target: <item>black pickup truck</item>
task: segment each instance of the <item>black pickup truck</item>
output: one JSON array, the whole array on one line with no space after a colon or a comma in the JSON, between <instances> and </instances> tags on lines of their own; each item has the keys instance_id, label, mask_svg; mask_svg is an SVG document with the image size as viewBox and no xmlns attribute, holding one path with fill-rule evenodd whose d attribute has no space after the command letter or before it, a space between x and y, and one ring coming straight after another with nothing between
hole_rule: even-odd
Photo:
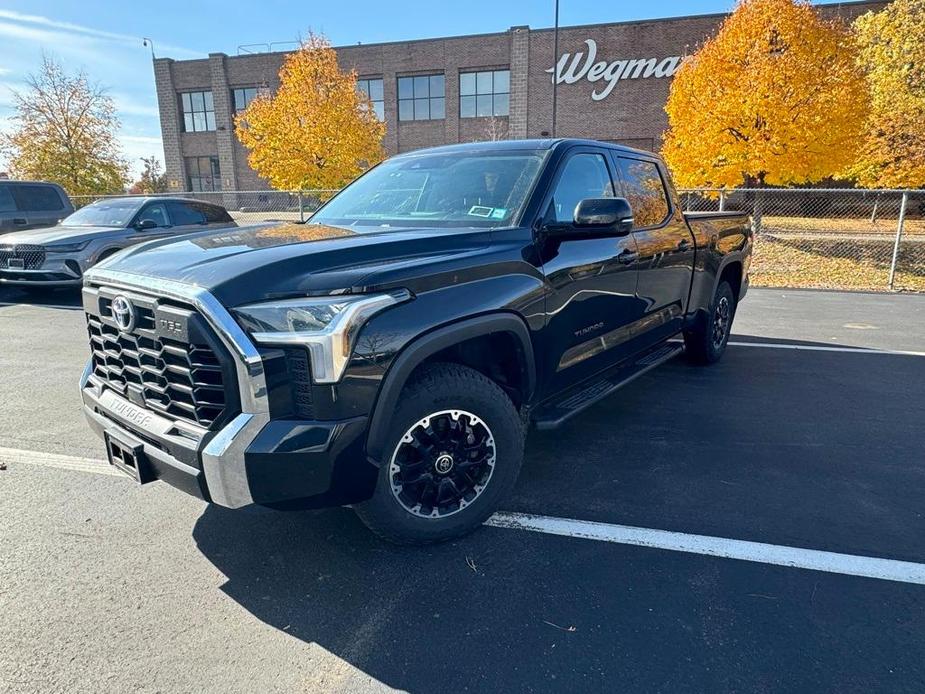
<instances>
[{"instance_id":1,"label":"black pickup truck","mask_svg":"<svg viewBox=\"0 0 925 694\"><path fill-rule=\"evenodd\" d=\"M92 355L80 383L86 417L105 442L110 461L142 483L158 478L215 504L235 508L255 503L283 510L351 504L369 528L391 541L424 544L457 536L483 523L516 483L528 427L552 428L683 350L693 363L714 363L724 352L737 304L746 293L753 238L745 214L684 214L661 159L651 153L593 141L561 139L480 143L435 148L397 156L373 168L322 206L305 224L266 225L151 242L123 252L86 273L83 291Z\"/></svg>"}]
</instances>

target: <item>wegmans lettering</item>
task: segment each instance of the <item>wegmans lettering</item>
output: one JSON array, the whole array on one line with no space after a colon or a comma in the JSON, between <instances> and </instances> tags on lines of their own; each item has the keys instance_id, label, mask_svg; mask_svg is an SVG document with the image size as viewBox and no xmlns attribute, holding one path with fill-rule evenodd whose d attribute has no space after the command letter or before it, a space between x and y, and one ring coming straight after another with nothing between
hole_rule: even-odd
<instances>
[{"instance_id":1,"label":"wegmans lettering","mask_svg":"<svg viewBox=\"0 0 925 694\"><path fill-rule=\"evenodd\" d=\"M562 54L557 63L553 79L558 83L573 84L584 78L593 83L603 80L607 83L603 88L592 91L591 96L593 100L598 101L607 97L620 80L646 78L652 77L659 78L673 76L683 59L679 56L666 57L662 59L654 58L625 59L610 62L597 61L597 49L596 40L586 38L587 56L582 50L573 55L567 52ZM552 75L554 68L550 68L545 71Z\"/></svg>"}]
</instances>

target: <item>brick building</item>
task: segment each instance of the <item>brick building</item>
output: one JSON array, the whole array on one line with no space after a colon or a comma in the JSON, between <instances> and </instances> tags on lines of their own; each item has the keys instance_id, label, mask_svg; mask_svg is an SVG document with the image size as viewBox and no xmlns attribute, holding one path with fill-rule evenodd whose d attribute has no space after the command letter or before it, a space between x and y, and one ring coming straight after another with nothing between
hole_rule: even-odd
<instances>
[{"instance_id":1,"label":"brick building","mask_svg":"<svg viewBox=\"0 0 925 694\"><path fill-rule=\"evenodd\" d=\"M358 71L359 87L368 93L388 127L384 143L388 154L434 145L485 139L547 136L552 131L552 96L553 30L517 26L500 33L337 47L341 67ZM559 39L556 135L595 138L656 150L668 122L664 110L671 78L681 59L717 29L725 14L707 15L559 28ZM205 59L178 61L167 58L154 60L154 66L168 181L173 190L255 190L269 187L247 164L246 153L233 133L232 116L261 89L276 89L284 51L230 56L215 52ZM822 14L848 21L865 12L882 8L887 2L847 2L820 6Z\"/></svg>"}]
</instances>

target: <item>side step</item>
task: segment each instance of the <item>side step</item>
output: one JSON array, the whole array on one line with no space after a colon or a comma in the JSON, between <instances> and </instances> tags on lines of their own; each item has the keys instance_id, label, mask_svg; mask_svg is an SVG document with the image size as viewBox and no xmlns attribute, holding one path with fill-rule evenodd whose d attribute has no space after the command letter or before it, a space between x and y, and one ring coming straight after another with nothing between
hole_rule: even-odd
<instances>
[{"instance_id":1,"label":"side step","mask_svg":"<svg viewBox=\"0 0 925 694\"><path fill-rule=\"evenodd\" d=\"M547 430L557 428L573 416L581 412L652 369L674 358L683 352L683 346L673 342L664 344L639 356L635 361L619 367L586 385L582 385L567 392L555 400L538 408L531 416L538 430Z\"/></svg>"}]
</instances>

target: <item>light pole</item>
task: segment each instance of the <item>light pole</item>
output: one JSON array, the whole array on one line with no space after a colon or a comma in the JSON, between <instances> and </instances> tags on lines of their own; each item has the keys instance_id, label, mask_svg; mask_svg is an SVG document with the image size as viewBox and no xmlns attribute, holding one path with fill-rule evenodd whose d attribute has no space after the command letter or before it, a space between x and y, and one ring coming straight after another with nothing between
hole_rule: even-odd
<instances>
[{"instance_id":1,"label":"light pole","mask_svg":"<svg viewBox=\"0 0 925 694\"><path fill-rule=\"evenodd\" d=\"M558 69L558 57L559 53L558 48L559 12L559 0L555 0L554 44L553 69L552 115L551 132L551 137L556 137L557 99Z\"/></svg>"},{"instance_id":2,"label":"light pole","mask_svg":"<svg viewBox=\"0 0 925 694\"><path fill-rule=\"evenodd\" d=\"M154 50L154 46L153 42L150 38L144 37L143 40L143 46L150 47L152 59L153 62L156 58Z\"/></svg>"}]
</instances>

